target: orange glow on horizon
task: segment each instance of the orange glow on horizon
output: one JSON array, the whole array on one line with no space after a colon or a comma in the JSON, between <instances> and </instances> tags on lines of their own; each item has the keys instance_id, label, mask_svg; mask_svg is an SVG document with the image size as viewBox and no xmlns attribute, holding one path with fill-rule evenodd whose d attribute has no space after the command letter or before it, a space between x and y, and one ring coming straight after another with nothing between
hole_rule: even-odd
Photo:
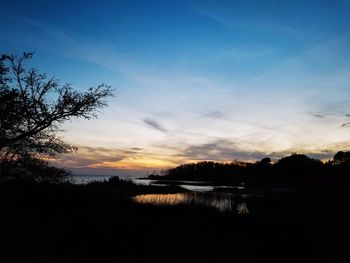
<instances>
[{"instance_id":1,"label":"orange glow on horizon","mask_svg":"<svg viewBox=\"0 0 350 263\"><path fill-rule=\"evenodd\" d=\"M162 159L157 159L146 157L140 157L138 158L127 159L123 160L114 162L101 162L90 165L87 167L94 168L107 168L128 169L152 169L150 168L159 169L163 169L175 166L177 165L177 163L173 161Z\"/></svg>"},{"instance_id":2,"label":"orange glow on horizon","mask_svg":"<svg viewBox=\"0 0 350 263\"><path fill-rule=\"evenodd\" d=\"M219 159L202 159L200 156L192 158L183 153L183 149L168 151L163 152L162 149L148 150L144 149L138 150L117 149L113 148L93 146L89 147L82 146L78 153L71 153L62 155L57 159L44 159L51 163L66 167L69 169L92 169L96 171L100 169L114 169L136 171L150 171L154 170L157 171L170 169L185 164L204 162L233 163L245 165L240 162L249 163L254 163L260 160L254 159L245 159L239 160L239 158L227 159L227 157L220 159L220 154L218 154ZM309 149L308 151L294 148L289 151L282 152L278 155L285 157L294 152L310 156L308 152L318 153L322 154L322 149ZM322 162L326 162L333 157L332 156L325 158L320 158ZM276 160L282 158L271 157L273 164ZM268 157L270 153L266 153L266 157Z\"/></svg>"}]
</instances>

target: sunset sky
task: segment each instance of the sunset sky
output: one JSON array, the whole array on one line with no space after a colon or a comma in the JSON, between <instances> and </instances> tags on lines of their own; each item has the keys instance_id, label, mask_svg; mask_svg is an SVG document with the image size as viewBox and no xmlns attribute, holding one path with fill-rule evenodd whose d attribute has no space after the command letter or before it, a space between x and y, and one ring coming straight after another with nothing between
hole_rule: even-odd
<instances>
[{"instance_id":1,"label":"sunset sky","mask_svg":"<svg viewBox=\"0 0 350 263\"><path fill-rule=\"evenodd\" d=\"M80 174L114 174L134 176L184 163L205 160L231 161L235 159L256 160L267 156L278 158L294 152L305 153L312 157L329 160L337 150L350 150L350 0L314 1L168 1L32 1L0 0L0 49L1 53L21 53L25 51L36 51L31 65L50 76L54 76L80 90L85 90L102 82L109 84L116 89L115 97L109 99L109 107L102 110L98 119L73 121L63 126L62 137L78 146L79 152L59 157L58 163Z\"/></svg>"}]
</instances>

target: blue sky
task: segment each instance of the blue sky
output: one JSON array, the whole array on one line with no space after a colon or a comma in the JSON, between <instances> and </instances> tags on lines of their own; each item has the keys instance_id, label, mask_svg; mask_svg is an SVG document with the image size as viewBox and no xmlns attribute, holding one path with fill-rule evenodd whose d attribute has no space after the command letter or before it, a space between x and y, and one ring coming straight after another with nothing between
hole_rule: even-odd
<instances>
[{"instance_id":1,"label":"blue sky","mask_svg":"<svg viewBox=\"0 0 350 263\"><path fill-rule=\"evenodd\" d=\"M59 162L79 173L93 173L134 175L193 161L210 160L230 161L234 159L255 160L267 156L277 158L297 151L322 159L330 158L336 151L350 149L350 21L350 1L122 1L4 1L0 1L0 50L4 53L20 53L24 51L36 51L31 64L49 75L53 75L81 90L103 82L110 84L118 91L96 121L72 121L64 126L63 138L80 146L77 154L60 157Z\"/></svg>"}]
</instances>

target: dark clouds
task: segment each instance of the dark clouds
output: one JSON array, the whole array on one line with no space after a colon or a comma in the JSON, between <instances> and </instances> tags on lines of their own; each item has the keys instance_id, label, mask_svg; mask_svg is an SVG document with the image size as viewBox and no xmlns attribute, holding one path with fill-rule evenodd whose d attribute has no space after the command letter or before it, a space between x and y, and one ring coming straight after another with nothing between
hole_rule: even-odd
<instances>
[{"instance_id":1,"label":"dark clouds","mask_svg":"<svg viewBox=\"0 0 350 263\"><path fill-rule=\"evenodd\" d=\"M106 162L116 162L120 161L124 159L124 155L117 155L111 156L99 154L94 155L94 156L83 154L77 154L71 153L73 154L68 154L64 155L59 158L60 161L67 164L67 166L72 167L70 168L84 167L88 167L99 163Z\"/></svg>"},{"instance_id":2,"label":"dark clouds","mask_svg":"<svg viewBox=\"0 0 350 263\"><path fill-rule=\"evenodd\" d=\"M214 140L213 142L197 145L189 145L178 155L187 159L196 160L237 160L235 159L244 160L256 160L261 159L267 156L266 153L257 151L245 151L240 149L237 144L228 140Z\"/></svg>"},{"instance_id":3,"label":"dark clouds","mask_svg":"<svg viewBox=\"0 0 350 263\"><path fill-rule=\"evenodd\" d=\"M125 169L106 167L100 167L96 168L86 167L75 167L71 169L73 173L73 174L82 175L106 175L117 176L125 178L132 178L143 177L147 175L147 173L150 173L154 170L150 169L142 169L144 170L136 169Z\"/></svg>"},{"instance_id":4,"label":"dark clouds","mask_svg":"<svg viewBox=\"0 0 350 263\"><path fill-rule=\"evenodd\" d=\"M80 146L78 153L72 153L63 155L59 157L60 162L67 164L68 167L73 168L91 167L91 166L105 162L118 162L123 160L128 157L133 156L138 154L142 149L137 147L126 149L119 149L102 147L98 147Z\"/></svg>"},{"instance_id":5,"label":"dark clouds","mask_svg":"<svg viewBox=\"0 0 350 263\"><path fill-rule=\"evenodd\" d=\"M273 152L253 151L243 150L236 143L229 140L214 140L208 143L195 145L189 145L183 148L183 150L177 156L184 158L184 159L202 161L206 160L219 161L239 160L246 161L255 161L260 160L267 157L277 160L282 158L288 156L293 153L298 153L305 154L310 157L323 160L332 159L336 151L326 149L318 151L305 153L304 151L296 149L292 149L276 152L278 151Z\"/></svg>"},{"instance_id":6,"label":"dark clouds","mask_svg":"<svg viewBox=\"0 0 350 263\"><path fill-rule=\"evenodd\" d=\"M137 147L134 147L130 148L130 150L135 151L142 151L143 149L144 148Z\"/></svg>"}]
</instances>

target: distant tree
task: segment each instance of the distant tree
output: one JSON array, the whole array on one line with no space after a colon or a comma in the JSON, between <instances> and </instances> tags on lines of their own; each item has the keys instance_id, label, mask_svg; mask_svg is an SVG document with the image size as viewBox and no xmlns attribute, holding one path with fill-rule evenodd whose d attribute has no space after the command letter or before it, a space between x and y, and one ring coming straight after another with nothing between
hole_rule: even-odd
<instances>
[{"instance_id":1,"label":"distant tree","mask_svg":"<svg viewBox=\"0 0 350 263\"><path fill-rule=\"evenodd\" d=\"M296 183L302 183L319 182L322 178L323 164L320 160L311 158L303 154L293 154L283 158L278 161L275 165L277 171L283 175L287 175L291 177Z\"/></svg>"},{"instance_id":2,"label":"distant tree","mask_svg":"<svg viewBox=\"0 0 350 263\"><path fill-rule=\"evenodd\" d=\"M349 184L350 182L350 176L349 178L350 170L350 151L338 151L334 156L332 161L331 161L327 164L327 168L335 175L333 179L336 182L341 183L345 183Z\"/></svg>"},{"instance_id":3,"label":"distant tree","mask_svg":"<svg viewBox=\"0 0 350 263\"><path fill-rule=\"evenodd\" d=\"M272 163L271 158L267 157L264 158L257 163L261 165L264 166L270 166Z\"/></svg>"},{"instance_id":4,"label":"distant tree","mask_svg":"<svg viewBox=\"0 0 350 263\"><path fill-rule=\"evenodd\" d=\"M350 164L350 151L342 152L344 151L341 151L337 152L333 158L333 163L337 165L339 165Z\"/></svg>"},{"instance_id":5,"label":"distant tree","mask_svg":"<svg viewBox=\"0 0 350 263\"><path fill-rule=\"evenodd\" d=\"M320 160L311 158L303 154L292 154L292 155L282 158L276 163L277 166L290 170L293 172L296 170L296 171L311 167L311 168L322 165L322 163Z\"/></svg>"},{"instance_id":6,"label":"distant tree","mask_svg":"<svg viewBox=\"0 0 350 263\"><path fill-rule=\"evenodd\" d=\"M1 55L0 60L0 175L4 176L9 175L18 174L19 170L22 174L30 174L31 169L33 170L32 174L38 174L38 165L33 169L34 160L50 157L51 158L60 154L78 150L74 145L65 142L56 135L62 123L73 118L81 118L90 119L96 116L96 110L107 105L105 99L113 94L110 86L103 84L90 88L85 92L80 92L73 89L70 84L61 84L60 81L54 78L48 78L45 74L39 73L37 69L25 67L25 62L33 57L33 53L24 53L20 56L10 55ZM43 162L41 167L45 166ZM36 164L41 163L37 161Z\"/></svg>"}]
</instances>

